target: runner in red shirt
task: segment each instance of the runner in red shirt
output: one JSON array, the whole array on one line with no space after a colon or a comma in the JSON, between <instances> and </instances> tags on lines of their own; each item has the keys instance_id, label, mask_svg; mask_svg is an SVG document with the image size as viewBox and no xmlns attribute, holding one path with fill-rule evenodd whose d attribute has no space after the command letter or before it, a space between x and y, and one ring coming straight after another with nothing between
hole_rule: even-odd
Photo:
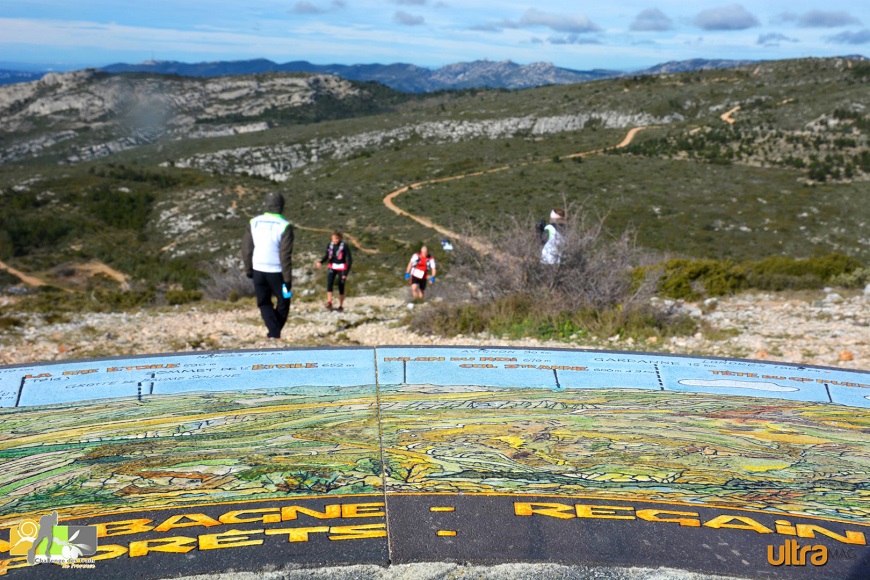
<instances>
[{"instance_id":1,"label":"runner in red shirt","mask_svg":"<svg viewBox=\"0 0 870 580\"><path fill-rule=\"evenodd\" d=\"M434 283L436 274L436 264L434 258L430 255L427 246L422 246L420 251L416 253L412 256L406 269L405 279L410 280L411 289L413 298L423 300L425 290L427 285L427 281Z\"/></svg>"}]
</instances>

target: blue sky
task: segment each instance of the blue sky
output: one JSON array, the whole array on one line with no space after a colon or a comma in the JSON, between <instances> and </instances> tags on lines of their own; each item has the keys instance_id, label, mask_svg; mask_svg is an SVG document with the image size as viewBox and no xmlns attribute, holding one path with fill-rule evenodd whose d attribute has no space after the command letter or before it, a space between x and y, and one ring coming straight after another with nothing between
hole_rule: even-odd
<instances>
[{"instance_id":1,"label":"blue sky","mask_svg":"<svg viewBox=\"0 0 870 580\"><path fill-rule=\"evenodd\" d=\"M626 0L617 3L550 0L260 0L256 2L236 0L0 0L0 67L11 64L40 65L62 69L155 59L191 62L266 58L280 63L303 59L319 64L344 64L405 62L430 67L482 59L509 60L522 64L543 61L579 70L596 68L634 70L667 61L694 58L773 59L861 54L870 57L870 0L776 0L733 2L724 1Z\"/></svg>"}]
</instances>

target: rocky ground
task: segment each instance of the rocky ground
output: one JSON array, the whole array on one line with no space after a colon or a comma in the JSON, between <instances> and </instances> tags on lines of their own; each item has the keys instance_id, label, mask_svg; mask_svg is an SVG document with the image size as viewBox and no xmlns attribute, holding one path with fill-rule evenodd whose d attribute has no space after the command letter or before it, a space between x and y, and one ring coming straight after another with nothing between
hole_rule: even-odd
<instances>
[{"instance_id":1,"label":"rocky ground","mask_svg":"<svg viewBox=\"0 0 870 580\"><path fill-rule=\"evenodd\" d=\"M402 292L389 296L365 296L349 298L344 313L324 311L320 301L294 302L283 339L269 340L252 299L232 304L209 302L128 313L84 313L67 316L65 320L47 323L38 315L20 315L22 325L0 328L0 365L75 358L185 351L333 346L414 345L449 345L572 348L585 348L689 354L757 359L870 370L870 290L849 292L829 290L809 293L773 294L750 293L701 303L675 303L700 322L701 331L693 336L639 342L615 336L605 340L576 342L507 339L488 335L444 338L414 334L403 325L411 311L428 305L410 305ZM11 306L16 297L0 297L0 306Z\"/></svg>"}]
</instances>

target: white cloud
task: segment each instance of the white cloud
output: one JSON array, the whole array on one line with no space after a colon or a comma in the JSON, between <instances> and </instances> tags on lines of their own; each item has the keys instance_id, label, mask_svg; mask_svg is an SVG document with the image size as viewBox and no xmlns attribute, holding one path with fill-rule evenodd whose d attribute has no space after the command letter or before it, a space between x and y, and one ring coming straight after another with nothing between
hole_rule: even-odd
<instances>
[{"instance_id":1,"label":"white cloud","mask_svg":"<svg viewBox=\"0 0 870 580\"><path fill-rule=\"evenodd\" d=\"M757 44L763 46L779 46L779 42L800 42L795 38L791 38L779 33L770 33L768 34L763 34L758 36Z\"/></svg>"},{"instance_id":2,"label":"white cloud","mask_svg":"<svg viewBox=\"0 0 870 580\"><path fill-rule=\"evenodd\" d=\"M393 21L398 24L406 26L416 26L421 25L425 23L425 19L421 16L414 15L407 13L403 11L399 11L394 14Z\"/></svg>"},{"instance_id":3,"label":"white cloud","mask_svg":"<svg viewBox=\"0 0 870 580\"><path fill-rule=\"evenodd\" d=\"M291 11L296 14L320 14L326 11L316 6L310 2L305 1L301 1L296 3L293 7Z\"/></svg>"},{"instance_id":4,"label":"white cloud","mask_svg":"<svg viewBox=\"0 0 870 580\"><path fill-rule=\"evenodd\" d=\"M575 34L571 34L563 37L552 37L548 38L548 42L555 45L589 45L602 44L599 39L582 36Z\"/></svg>"},{"instance_id":5,"label":"white cloud","mask_svg":"<svg viewBox=\"0 0 870 580\"><path fill-rule=\"evenodd\" d=\"M630 30L642 32L661 32L670 30L674 27L672 20L657 8L652 8L641 11L630 25Z\"/></svg>"},{"instance_id":6,"label":"white cloud","mask_svg":"<svg viewBox=\"0 0 870 580\"><path fill-rule=\"evenodd\" d=\"M810 28L833 28L861 24L861 20L854 16L844 11L830 11L814 10L802 14L786 13L780 14L775 20L775 22L795 22L799 27Z\"/></svg>"},{"instance_id":7,"label":"white cloud","mask_svg":"<svg viewBox=\"0 0 870 580\"><path fill-rule=\"evenodd\" d=\"M845 31L836 35L831 36L826 39L829 43L848 44L855 45L862 44L866 44L870 43L870 29L864 29L859 31L853 32Z\"/></svg>"},{"instance_id":8,"label":"white cloud","mask_svg":"<svg viewBox=\"0 0 870 580\"><path fill-rule=\"evenodd\" d=\"M520 27L532 27L541 26L549 28L557 32L574 33L598 32L600 28L584 16L573 17L565 15L546 13L533 8L526 11L519 23Z\"/></svg>"},{"instance_id":9,"label":"white cloud","mask_svg":"<svg viewBox=\"0 0 870 580\"><path fill-rule=\"evenodd\" d=\"M705 30L712 31L742 30L760 25L758 19L741 5L737 4L733 4L704 10L697 14L693 21L695 25Z\"/></svg>"},{"instance_id":10,"label":"white cloud","mask_svg":"<svg viewBox=\"0 0 870 580\"><path fill-rule=\"evenodd\" d=\"M571 16L563 14L549 13L533 8L527 10L519 20L505 20L481 24L471 27L472 30L492 32L496 32L507 29L547 28L555 32L571 34L598 32L601 28L585 16Z\"/></svg>"}]
</instances>

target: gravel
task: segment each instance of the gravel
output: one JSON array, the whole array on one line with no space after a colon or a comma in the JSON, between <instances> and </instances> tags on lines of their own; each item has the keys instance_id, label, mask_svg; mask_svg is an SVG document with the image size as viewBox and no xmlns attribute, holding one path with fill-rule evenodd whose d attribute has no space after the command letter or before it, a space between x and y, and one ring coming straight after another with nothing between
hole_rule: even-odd
<instances>
[{"instance_id":1,"label":"gravel","mask_svg":"<svg viewBox=\"0 0 870 580\"><path fill-rule=\"evenodd\" d=\"M404 292L383 296L348 297L343 313L324 311L321 302L294 302L282 340L267 340L266 331L253 302L241 301L232 305L205 302L169 308L117 313L83 313L71 315L68 321L46 324L39 315L17 314L23 325L0 328L0 365L79 358L194 351L333 346L418 345L451 345L624 350L744 358L870 370L870 293L829 291L802 294L752 293L694 303L664 301L669 307L681 309L701 322L702 331L694 335L646 342L618 336L602 340L561 341L528 339L515 340L487 335L459 336L448 338L418 335L403 325L411 309ZM0 306L14 304L15 296L0 297ZM428 305L415 305L415 310Z\"/></svg>"}]
</instances>

